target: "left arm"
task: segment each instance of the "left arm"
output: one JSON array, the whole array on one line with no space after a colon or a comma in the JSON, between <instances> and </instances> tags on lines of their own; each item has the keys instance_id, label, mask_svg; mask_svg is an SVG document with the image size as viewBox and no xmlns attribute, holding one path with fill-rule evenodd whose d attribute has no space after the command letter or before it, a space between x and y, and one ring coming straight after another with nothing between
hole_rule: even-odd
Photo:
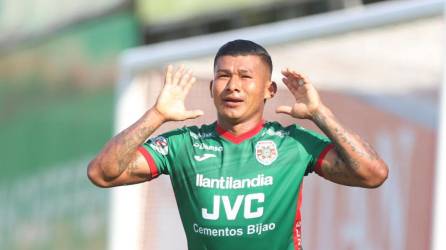
<instances>
[{"instance_id":1,"label":"left arm","mask_svg":"<svg viewBox=\"0 0 446 250\"><path fill-rule=\"evenodd\" d=\"M374 188L380 186L386 179L388 175L388 167L371 146L358 135L345 128L336 118L332 112L322 103L316 90L303 76L292 70L287 69L282 72L284 76L283 81L290 90L297 101L292 107L288 106L281 106L277 108L277 112L287 114L300 119L310 119L330 138L335 146L327 153L322 162L320 173L323 177L333 182L350 186L357 186L369 188Z\"/></svg>"},{"instance_id":2,"label":"left arm","mask_svg":"<svg viewBox=\"0 0 446 250\"><path fill-rule=\"evenodd\" d=\"M386 180L388 173L388 169L386 165L371 146L358 135L350 131L341 125L329 109L323 105L318 112L314 114L312 120L331 140L334 144L334 148L330 150L323 160L321 167L321 175L327 179L340 184L352 186L358 186L370 188L374 188L379 186Z\"/></svg>"}]
</instances>

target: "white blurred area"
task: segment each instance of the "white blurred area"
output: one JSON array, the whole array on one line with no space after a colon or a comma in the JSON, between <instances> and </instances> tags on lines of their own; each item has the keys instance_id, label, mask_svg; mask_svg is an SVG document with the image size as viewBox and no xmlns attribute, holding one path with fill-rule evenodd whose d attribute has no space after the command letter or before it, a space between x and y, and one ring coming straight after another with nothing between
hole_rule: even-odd
<instances>
[{"instance_id":1,"label":"white blurred area","mask_svg":"<svg viewBox=\"0 0 446 250\"><path fill-rule=\"evenodd\" d=\"M316 86L321 89L337 89L355 92L372 93L401 94L411 92L418 89L427 89L438 88L442 78L445 25L442 16L435 16L386 26L350 32L339 35L313 39L296 43L290 42L279 45L269 46L269 51L273 59L274 66L273 79L281 84L281 69L288 67L298 70L309 77ZM212 77L212 64L213 56L190 60L183 60L175 63L189 65L199 77L208 78Z\"/></svg>"}]
</instances>

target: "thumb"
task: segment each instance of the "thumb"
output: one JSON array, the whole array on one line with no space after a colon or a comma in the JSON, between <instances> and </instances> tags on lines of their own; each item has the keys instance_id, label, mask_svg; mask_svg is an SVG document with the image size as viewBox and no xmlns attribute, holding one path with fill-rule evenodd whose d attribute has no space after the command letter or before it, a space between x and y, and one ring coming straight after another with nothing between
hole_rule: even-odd
<instances>
[{"instance_id":1,"label":"thumb","mask_svg":"<svg viewBox=\"0 0 446 250\"><path fill-rule=\"evenodd\" d=\"M186 119L194 119L198 117L203 115L205 113L201 110L192 110L190 111L185 111L185 115Z\"/></svg>"},{"instance_id":2,"label":"thumb","mask_svg":"<svg viewBox=\"0 0 446 250\"><path fill-rule=\"evenodd\" d=\"M292 107L288 106L280 106L276 108L276 113L282 113L286 114L291 115Z\"/></svg>"}]
</instances>

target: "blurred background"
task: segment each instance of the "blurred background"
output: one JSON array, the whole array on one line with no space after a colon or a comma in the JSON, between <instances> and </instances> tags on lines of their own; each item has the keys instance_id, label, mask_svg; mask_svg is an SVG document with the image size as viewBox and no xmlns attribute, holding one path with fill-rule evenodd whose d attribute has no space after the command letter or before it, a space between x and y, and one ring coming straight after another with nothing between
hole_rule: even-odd
<instances>
[{"instance_id":1,"label":"blurred background","mask_svg":"<svg viewBox=\"0 0 446 250\"><path fill-rule=\"evenodd\" d=\"M129 124L154 102L162 81L163 67L168 63L183 63L193 69L199 80L189 101L189 107L204 107L207 115L194 123L210 122L216 119L206 90L212 75L212 60L217 48L211 44L223 45L233 35L262 33L255 36L271 53L275 69L272 78L280 83L280 68L290 67L305 73L322 93L323 98L343 122L371 142L390 166L390 177L383 186L375 190L341 187L327 182L316 176L306 177L303 207L303 244L306 249L430 249L431 239L433 190L439 110L439 96L443 73L445 35L441 1L313 0L98 0L94 1L80 0L0 0L0 249L186 249L184 239L168 177L161 177L151 183L109 190L95 188L86 177L87 163L113 134ZM320 33L317 24L333 22L353 13L359 16L369 10L382 13L406 4L420 4L419 12L407 9L407 18L370 25L337 24L352 27ZM292 101L281 83L279 95L268 107L266 119L278 119L287 124L293 122L271 112L280 103ZM314 35L272 39L274 25L285 22L290 30ZM205 52L182 53L189 48L196 49L201 46ZM111 240L111 236L131 234L136 234ZM158 132L165 131L178 125L168 125ZM308 23L312 30L301 30ZM310 123L302 122L304 126L314 128ZM134 242L125 247L126 239ZM233 31L230 36L219 36Z\"/></svg>"}]
</instances>

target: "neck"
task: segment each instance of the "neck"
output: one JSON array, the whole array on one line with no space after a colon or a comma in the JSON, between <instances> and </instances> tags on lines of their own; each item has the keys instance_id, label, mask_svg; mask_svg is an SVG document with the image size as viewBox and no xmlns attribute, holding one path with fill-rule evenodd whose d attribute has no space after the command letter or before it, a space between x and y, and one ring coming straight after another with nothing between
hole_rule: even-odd
<instances>
[{"instance_id":1,"label":"neck","mask_svg":"<svg viewBox=\"0 0 446 250\"><path fill-rule=\"evenodd\" d=\"M260 117L241 122L237 121L236 122L230 121L226 119L222 119L221 117L218 117L218 123L220 127L234 135L237 136L241 135L253 129L262 121L262 117Z\"/></svg>"}]
</instances>

